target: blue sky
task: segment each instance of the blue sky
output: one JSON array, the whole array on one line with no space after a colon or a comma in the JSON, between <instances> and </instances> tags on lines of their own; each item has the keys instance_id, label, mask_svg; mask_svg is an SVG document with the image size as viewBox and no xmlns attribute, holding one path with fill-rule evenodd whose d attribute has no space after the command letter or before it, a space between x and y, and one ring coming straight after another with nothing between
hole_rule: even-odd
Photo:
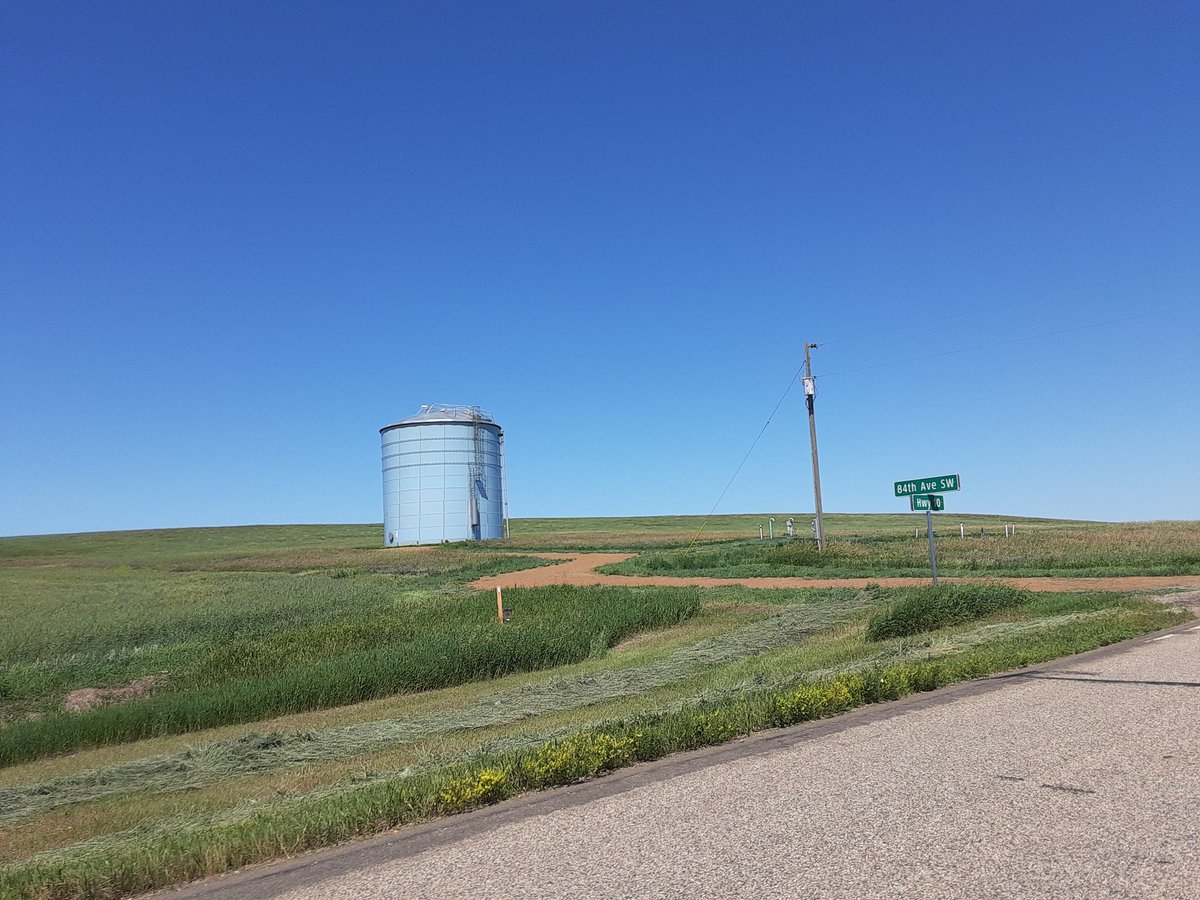
<instances>
[{"instance_id":1,"label":"blue sky","mask_svg":"<svg viewBox=\"0 0 1200 900\"><path fill-rule=\"evenodd\" d=\"M743 3L7 3L0 7L0 379L0 534L273 522L370 522L382 519L378 428L434 401L482 404L506 429L514 517L708 513L813 342L825 507L828 511L902 511L893 480L959 471L964 487L947 505L953 511L1111 519L1200 518L1200 362L1200 6L1180 3ZM789 393L718 512L811 511L807 427L800 389Z\"/></svg>"}]
</instances>

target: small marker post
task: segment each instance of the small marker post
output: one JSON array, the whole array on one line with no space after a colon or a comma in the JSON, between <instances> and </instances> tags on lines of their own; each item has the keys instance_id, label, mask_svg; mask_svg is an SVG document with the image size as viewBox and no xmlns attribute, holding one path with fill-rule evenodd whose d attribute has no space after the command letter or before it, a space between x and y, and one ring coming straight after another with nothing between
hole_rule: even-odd
<instances>
[{"instance_id":1,"label":"small marker post","mask_svg":"<svg viewBox=\"0 0 1200 900\"><path fill-rule=\"evenodd\" d=\"M502 597L502 591L501 586L497 585L496 589L496 593L498 613L498 620L502 625L504 622L504 611Z\"/></svg>"}]
</instances>

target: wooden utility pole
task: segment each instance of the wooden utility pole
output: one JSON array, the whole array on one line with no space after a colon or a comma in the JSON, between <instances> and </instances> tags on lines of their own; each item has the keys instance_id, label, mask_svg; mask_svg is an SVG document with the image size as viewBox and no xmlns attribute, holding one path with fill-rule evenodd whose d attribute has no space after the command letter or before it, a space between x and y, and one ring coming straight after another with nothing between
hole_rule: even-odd
<instances>
[{"instance_id":1,"label":"wooden utility pole","mask_svg":"<svg viewBox=\"0 0 1200 900\"><path fill-rule=\"evenodd\" d=\"M805 342L804 347L805 371L803 382L808 412L815 503L816 535L819 552L824 552L825 546L819 465L815 421L814 404L816 392L815 381L811 369L810 349L816 349L818 345Z\"/></svg>"}]
</instances>

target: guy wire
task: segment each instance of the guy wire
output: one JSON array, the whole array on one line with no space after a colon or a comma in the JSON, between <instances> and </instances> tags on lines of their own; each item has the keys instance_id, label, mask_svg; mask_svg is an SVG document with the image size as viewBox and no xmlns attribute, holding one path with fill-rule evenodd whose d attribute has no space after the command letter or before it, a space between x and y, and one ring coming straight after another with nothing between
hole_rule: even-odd
<instances>
[{"instance_id":1,"label":"guy wire","mask_svg":"<svg viewBox=\"0 0 1200 900\"><path fill-rule=\"evenodd\" d=\"M765 422L710 511L705 517L699 529L685 549L684 554L688 554L704 530L708 522L749 458L764 433L793 387L799 380L802 368L791 377L786 388Z\"/></svg>"}]
</instances>

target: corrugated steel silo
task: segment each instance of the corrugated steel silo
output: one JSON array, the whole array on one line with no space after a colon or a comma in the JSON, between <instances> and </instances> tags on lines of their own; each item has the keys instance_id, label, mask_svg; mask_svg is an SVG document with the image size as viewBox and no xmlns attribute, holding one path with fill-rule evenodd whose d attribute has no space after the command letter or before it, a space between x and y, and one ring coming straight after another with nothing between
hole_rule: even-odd
<instances>
[{"instance_id":1,"label":"corrugated steel silo","mask_svg":"<svg viewBox=\"0 0 1200 900\"><path fill-rule=\"evenodd\" d=\"M488 413L477 407L434 404L421 407L419 413L381 429L385 516L384 521L385 545L392 546L503 538L505 521L503 449L503 432Z\"/></svg>"}]
</instances>

